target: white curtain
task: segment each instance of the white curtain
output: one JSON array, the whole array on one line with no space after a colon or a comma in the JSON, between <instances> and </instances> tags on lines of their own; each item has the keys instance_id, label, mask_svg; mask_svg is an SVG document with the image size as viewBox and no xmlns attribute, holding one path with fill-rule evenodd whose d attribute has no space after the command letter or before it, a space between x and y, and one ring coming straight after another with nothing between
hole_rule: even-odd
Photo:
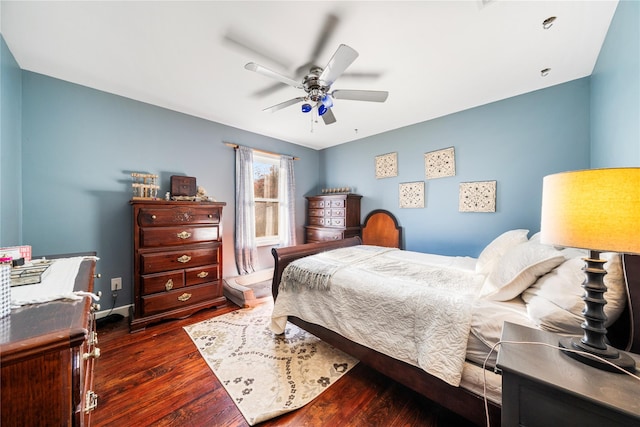
<instances>
[{"instance_id":1,"label":"white curtain","mask_svg":"<svg viewBox=\"0 0 640 427\"><path fill-rule=\"evenodd\" d=\"M280 160L279 187L279 222L278 226L279 234L279 246L292 246L296 244L295 229L295 191L294 168L294 159L290 156L281 155Z\"/></svg>"},{"instance_id":2,"label":"white curtain","mask_svg":"<svg viewBox=\"0 0 640 427\"><path fill-rule=\"evenodd\" d=\"M255 271L254 266L257 260L257 250L256 237L255 214L254 182L253 173L253 151L251 148L239 146L236 150L236 220L235 253L236 263L238 271L240 275L251 273Z\"/></svg>"}]
</instances>

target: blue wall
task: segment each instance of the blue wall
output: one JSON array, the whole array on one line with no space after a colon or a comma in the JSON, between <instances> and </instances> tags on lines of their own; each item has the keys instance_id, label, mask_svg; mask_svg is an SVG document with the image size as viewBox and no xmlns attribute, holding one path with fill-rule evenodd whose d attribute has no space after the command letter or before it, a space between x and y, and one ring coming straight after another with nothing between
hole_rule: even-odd
<instances>
[{"instance_id":1,"label":"blue wall","mask_svg":"<svg viewBox=\"0 0 640 427\"><path fill-rule=\"evenodd\" d=\"M548 173L589 167L589 79L585 78L564 84L464 111L390 132L323 150L321 159L323 167L322 186L355 186L357 193L362 194L362 215L379 208L392 211L404 228L406 249L435 253L477 256L482 248L498 234L513 227L539 231L542 178ZM459 182L497 180L497 213L458 213ZM425 180L424 153L455 146L456 176ZM398 197L399 182L425 181L425 209L400 209ZM393 178L375 179L374 157L388 152L397 152L399 175Z\"/></svg>"},{"instance_id":2,"label":"blue wall","mask_svg":"<svg viewBox=\"0 0 640 427\"><path fill-rule=\"evenodd\" d=\"M103 277L96 286L108 296L110 277L122 277L124 290L118 305L131 302L132 252L131 185L130 172L137 171L160 174L161 196L169 189L170 175L196 176L197 184L206 188L210 195L227 204L223 212L224 274L228 276L237 274L233 255L235 158L234 150L222 143L226 141L300 157L295 164L297 203L297 224L304 223L305 203L303 195L311 191L317 183L319 174L317 151L157 107L30 72L23 71L23 140L24 242L32 245L34 254L67 253L96 250L100 256L99 269ZM261 264L272 265L272 258L266 247L261 254Z\"/></svg>"},{"instance_id":3,"label":"blue wall","mask_svg":"<svg viewBox=\"0 0 640 427\"><path fill-rule=\"evenodd\" d=\"M21 244L22 230L22 191L21 169L22 165L21 156L21 114L22 109L21 96L22 87L21 82L21 71L15 59L6 44L4 38L0 35L0 220L0 247L12 246Z\"/></svg>"},{"instance_id":4,"label":"blue wall","mask_svg":"<svg viewBox=\"0 0 640 427\"><path fill-rule=\"evenodd\" d=\"M591 110L591 168L605 167L640 166L640 2L623 0L619 2L606 39L591 77L592 87Z\"/></svg>"}]
</instances>

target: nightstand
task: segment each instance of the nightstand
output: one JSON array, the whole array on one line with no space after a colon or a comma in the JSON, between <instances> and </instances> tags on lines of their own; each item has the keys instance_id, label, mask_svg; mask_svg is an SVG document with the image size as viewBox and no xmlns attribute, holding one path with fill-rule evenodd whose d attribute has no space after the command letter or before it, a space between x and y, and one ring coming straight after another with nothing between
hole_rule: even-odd
<instances>
[{"instance_id":1,"label":"nightstand","mask_svg":"<svg viewBox=\"0 0 640 427\"><path fill-rule=\"evenodd\" d=\"M502 343L497 360L497 367L502 370L502 427L519 426L576 426L585 427L636 426L640 425L640 381L627 375L608 372L594 368L571 358L557 349L540 345ZM502 341L522 341L546 343L557 346L559 335L505 322L502 335ZM632 356L640 367L640 355L632 355Z\"/></svg>"}]
</instances>

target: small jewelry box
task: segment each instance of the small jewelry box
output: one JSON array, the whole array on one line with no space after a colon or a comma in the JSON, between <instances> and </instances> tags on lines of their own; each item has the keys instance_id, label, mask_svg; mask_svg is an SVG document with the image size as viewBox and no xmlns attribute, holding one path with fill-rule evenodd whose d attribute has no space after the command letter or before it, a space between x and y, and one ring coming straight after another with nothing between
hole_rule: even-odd
<instances>
[{"instance_id":1,"label":"small jewelry box","mask_svg":"<svg viewBox=\"0 0 640 427\"><path fill-rule=\"evenodd\" d=\"M197 190L196 181L196 177L177 176L175 175L170 177L171 192L171 196L196 196Z\"/></svg>"}]
</instances>

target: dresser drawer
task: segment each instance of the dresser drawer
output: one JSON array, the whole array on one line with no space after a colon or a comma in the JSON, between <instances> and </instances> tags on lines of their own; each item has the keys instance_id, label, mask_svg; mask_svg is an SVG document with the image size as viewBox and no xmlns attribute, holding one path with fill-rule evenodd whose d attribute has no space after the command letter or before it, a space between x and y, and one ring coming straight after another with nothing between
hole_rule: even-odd
<instances>
[{"instance_id":1,"label":"dresser drawer","mask_svg":"<svg viewBox=\"0 0 640 427\"><path fill-rule=\"evenodd\" d=\"M185 307L222 296L222 285L220 281L215 281L204 284L192 286L187 288L178 289L163 293L142 297L143 311L144 315L146 316L174 309Z\"/></svg>"},{"instance_id":2,"label":"dresser drawer","mask_svg":"<svg viewBox=\"0 0 640 427\"><path fill-rule=\"evenodd\" d=\"M334 217L340 217L344 218L345 216L345 209L329 209L328 212L327 216Z\"/></svg>"},{"instance_id":3,"label":"dresser drawer","mask_svg":"<svg viewBox=\"0 0 640 427\"><path fill-rule=\"evenodd\" d=\"M169 251L146 253L141 254L141 274L155 273L163 271L176 270L186 268L219 263L219 245L215 246L199 248L198 249L188 248L184 250Z\"/></svg>"},{"instance_id":4,"label":"dresser drawer","mask_svg":"<svg viewBox=\"0 0 640 427\"><path fill-rule=\"evenodd\" d=\"M345 200L343 199L340 199L336 200L330 200L327 207L338 208L344 208L345 206Z\"/></svg>"},{"instance_id":5,"label":"dresser drawer","mask_svg":"<svg viewBox=\"0 0 640 427\"><path fill-rule=\"evenodd\" d=\"M307 242L313 242L331 240L338 240L343 239L343 231L341 230L315 229L317 228L307 228L306 232L306 236Z\"/></svg>"},{"instance_id":6,"label":"dresser drawer","mask_svg":"<svg viewBox=\"0 0 640 427\"><path fill-rule=\"evenodd\" d=\"M345 226L345 219L344 217L342 218L330 218L326 220L325 221L325 226L332 227L339 227L344 228Z\"/></svg>"},{"instance_id":7,"label":"dresser drawer","mask_svg":"<svg viewBox=\"0 0 640 427\"><path fill-rule=\"evenodd\" d=\"M325 201L323 200L309 200L309 209L323 209L325 206Z\"/></svg>"},{"instance_id":8,"label":"dresser drawer","mask_svg":"<svg viewBox=\"0 0 640 427\"><path fill-rule=\"evenodd\" d=\"M185 281L187 286L206 282L219 279L218 270L219 272L219 265L211 265L207 266L185 269Z\"/></svg>"},{"instance_id":9,"label":"dresser drawer","mask_svg":"<svg viewBox=\"0 0 640 427\"><path fill-rule=\"evenodd\" d=\"M309 213L308 211L310 217L324 217L325 215L325 210L323 209L309 209Z\"/></svg>"},{"instance_id":10,"label":"dresser drawer","mask_svg":"<svg viewBox=\"0 0 640 427\"><path fill-rule=\"evenodd\" d=\"M169 207L157 207L141 208L138 213L137 220L138 225L143 227L156 226L168 226L184 224L186 225L209 224L216 224L220 223L221 209L217 207L201 206L171 206Z\"/></svg>"},{"instance_id":11,"label":"dresser drawer","mask_svg":"<svg viewBox=\"0 0 640 427\"><path fill-rule=\"evenodd\" d=\"M184 274L183 270L178 270L165 273L161 273L149 274L141 276L142 290L142 294L145 295L161 292L171 291L170 290L184 287Z\"/></svg>"},{"instance_id":12,"label":"dresser drawer","mask_svg":"<svg viewBox=\"0 0 640 427\"><path fill-rule=\"evenodd\" d=\"M309 225L313 225L324 226L325 224L325 218L323 217L314 217L310 216L308 219Z\"/></svg>"},{"instance_id":13,"label":"dresser drawer","mask_svg":"<svg viewBox=\"0 0 640 427\"><path fill-rule=\"evenodd\" d=\"M187 226L183 227L150 227L140 228L140 247L154 247L206 242L207 241L216 241L220 238L218 226L202 227L196 227Z\"/></svg>"}]
</instances>

